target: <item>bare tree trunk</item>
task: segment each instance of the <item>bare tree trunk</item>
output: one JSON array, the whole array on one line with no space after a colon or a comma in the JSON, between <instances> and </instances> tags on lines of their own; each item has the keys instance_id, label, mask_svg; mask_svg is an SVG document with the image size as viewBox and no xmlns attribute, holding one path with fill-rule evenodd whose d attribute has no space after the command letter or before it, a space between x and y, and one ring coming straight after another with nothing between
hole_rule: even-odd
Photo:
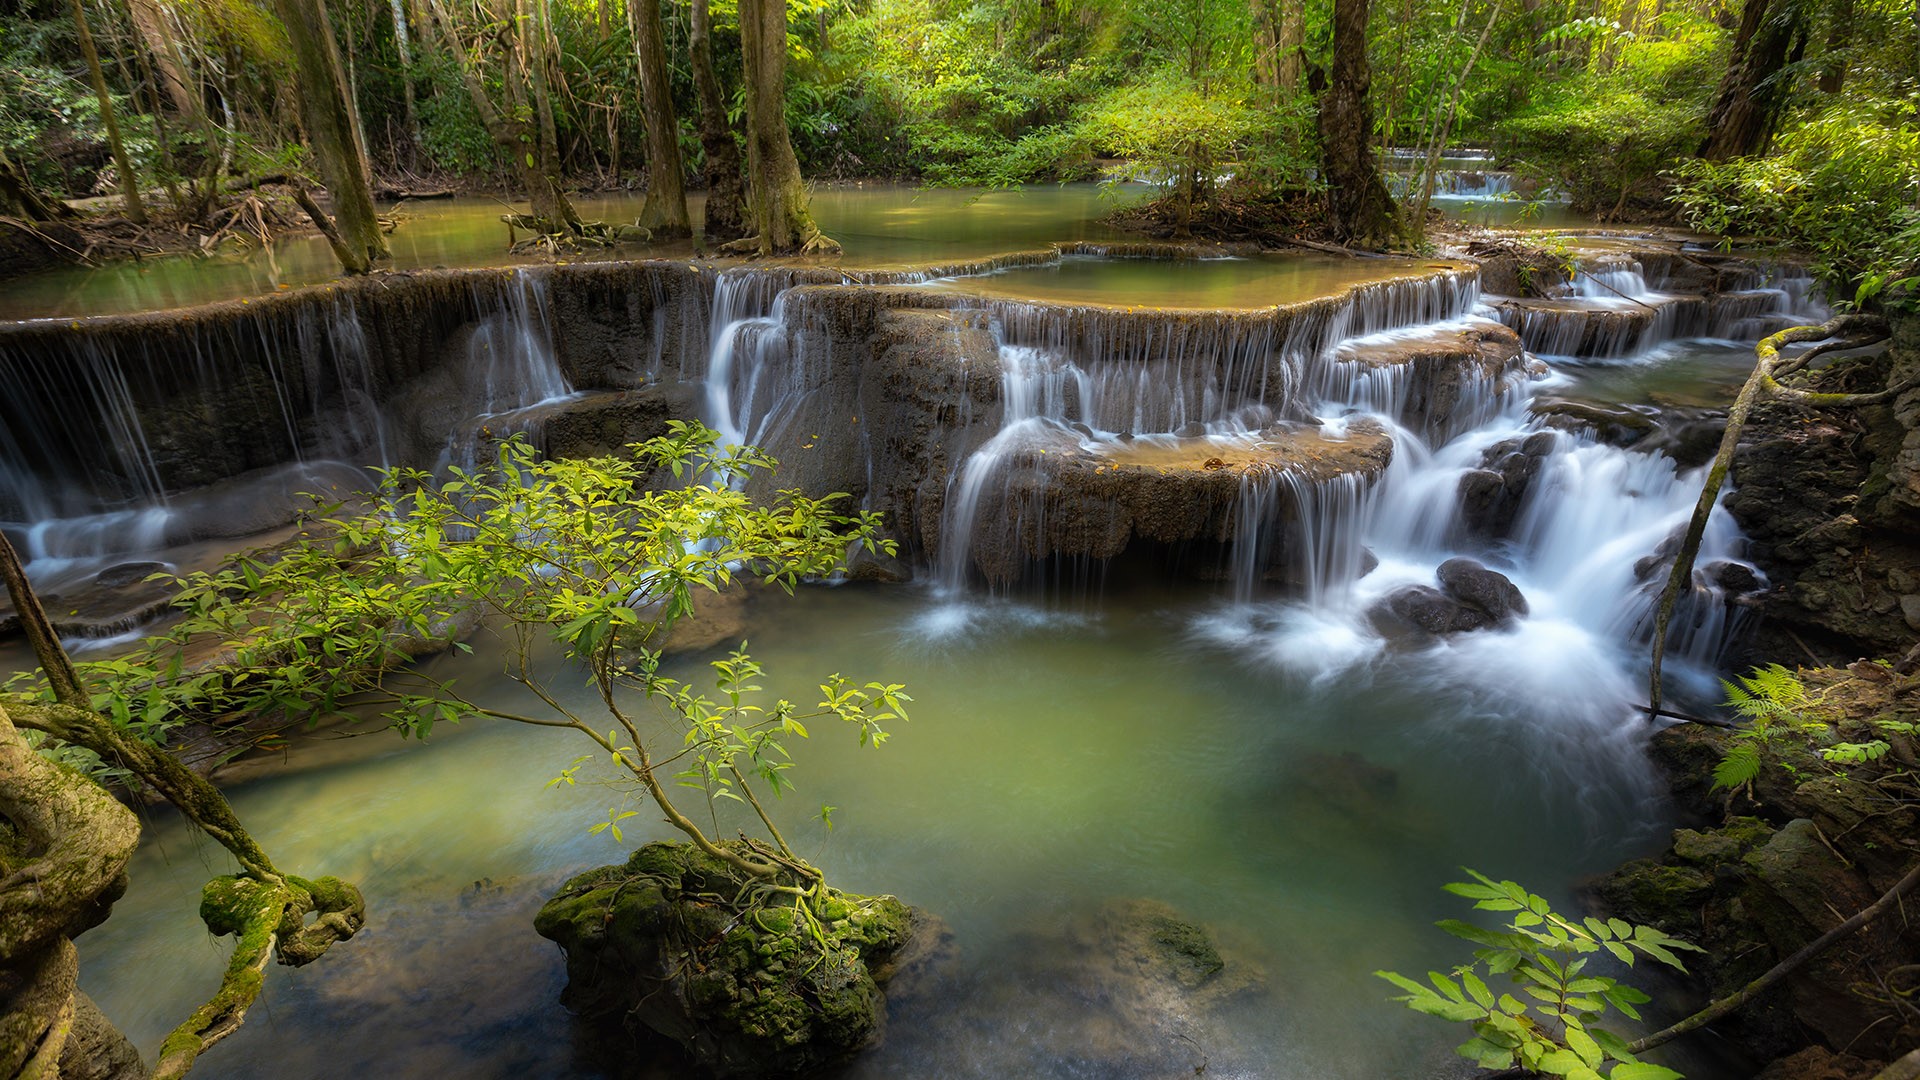
<instances>
[{"instance_id":1,"label":"bare tree trunk","mask_svg":"<svg viewBox=\"0 0 1920 1080\"><path fill-rule=\"evenodd\" d=\"M96 96L118 175L119 184L127 217L136 224L146 224L147 216L140 194L138 176L125 149L115 112L95 45L87 23L83 0L70 0L77 40L87 64L91 84Z\"/></svg>"},{"instance_id":2,"label":"bare tree trunk","mask_svg":"<svg viewBox=\"0 0 1920 1080\"><path fill-rule=\"evenodd\" d=\"M1837 94L1843 89L1848 71L1847 50L1851 43L1856 0L1838 0L1829 14L1830 20L1819 88L1824 93Z\"/></svg>"},{"instance_id":3,"label":"bare tree trunk","mask_svg":"<svg viewBox=\"0 0 1920 1080\"><path fill-rule=\"evenodd\" d=\"M1318 127L1323 167L1334 225L1345 242L1365 246L1382 246L1394 239L1394 205L1380 175L1371 143L1372 116L1368 98L1370 74L1366 52L1368 0L1333 0L1333 59L1329 85L1320 98Z\"/></svg>"},{"instance_id":4,"label":"bare tree trunk","mask_svg":"<svg viewBox=\"0 0 1920 1080\"><path fill-rule=\"evenodd\" d=\"M406 10L404 0L391 0L391 10L403 92L404 114L408 135L410 156L417 154L420 136L413 72L413 58Z\"/></svg>"},{"instance_id":5,"label":"bare tree trunk","mask_svg":"<svg viewBox=\"0 0 1920 1080\"><path fill-rule=\"evenodd\" d=\"M35 221L50 221L60 217L70 217L74 213L64 204L45 198L34 188L28 176L6 156L4 149L0 149L0 214Z\"/></svg>"},{"instance_id":6,"label":"bare tree trunk","mask_svg":"<svg viewBox=\"0 0 1920 1080\"><path fill-rule=\"evenodd\" d=\"M1303 71L1302 49L1305 31L1305 0L1278 0L1279 17L1276 41L1276 79L1282 98L1299 93Z\"/></svg>"},{"instance_id":7,"label":"bare tree trunk","mask_svg":"<svg viewBox=\"0 0 1920 1080\"><path fill-rule=\"evenodd\" d=\"M1746 0L1727 68L1707 118L1708 135L1699 154L1704 158L1717 161L1759 153L1770 138L1777 115L1786 97L1785 87L1775 77L1788 61L1799 19L1797 8L1782 18L1772 16L1769 0Z\"/></svg>"},{"instance_id":8,"label":"bare tree trunk","mask_svg":"<svg viewBox=\"0 0 1920 1080\"><path fill-rule=\"evenodd\" d=\"M1278 70L1279 54L1278 31L1274 0L1249 0L1249 10L1252 39L1252 76L1255 86L1261 88L1269 99L1277 99L1281 83Z\"/></svg>"},{"instance_id":9,"label":"bare tree trunk","mask_svg":"<svg viewBox=\"0 0 1920 1080\"><path fill-rule=\"evenodd\" d=\"M581 221L561 187L556 170L544 171L539 163L550 155L533 150L534 133L516 111L504 116L491 99L459 35L459 31L440 0L427 0L432 25L438 30L444 46L460 70L469 97L498 151L520 178L531 202L532 214L548 232L581 232ZM510 73L507 80L510 96L519 83Z\"/></svg>"},{"instance_id":10,"label":"bare tree trunk","mask_svg":"<svg viewBox=\"0 0 1920 1080\"><path fill-rule=\"evenodd\" d=\"M347 89L324 0L275 0L275 9L286 28L294 52L295 70L301 88L298 97L301 116L321 177L331 195L339 242L335 249L348 273L365 273L389 254L374 208L365 153L347 96Z\"/></svg>"},{"instance_id":11,"label":"bare tree trunk","mask_svg":"<svg viewBox=\"0 0 1920 1080\"><path fill-rule=\"evenodd\" d=\"M175 46L172 36L163 24L163 16L155 7L157 0L129 0L129 16L140 37L145 41L159 75L160 84L178 112L196 122L204 119L205 107L186 75L185 66Z\"/></svg>"},{"instance_id":12,"label":"bare tree trunk","mask_svg":"<svg viewBox=\"0 0 1920 1080\"><path fill-rule=\"evenodd\" d=\"M1448 142L1456 116L1460 96L1500 14L1505 0L1496 0L1487 21L1454 85L1438 128L1432 135L1420 175L1421 185L1416 204L1409 217L1406 232L1415 237L1424 236L1431 199L1434 190L1439 158Z\"/></svg>"},{"instance_id":13,"label":"bare tree trunk","mask_svg":"<svg viewBox=\"0 0 1920 1080\"><path fill-rule=\"evenodd\" d=\"M784 0L742 0L740 11L747 90L747 157L751 196L750 205L759 253L838 253L839 245L819 232L808 210L808 196L791 143L784 111L784 91L786 56L786 10Z\"/></svg>"},{"instance_id":14,"label":"bare tree trunk","mask_svg":"<svg viewBox=\"0 0 1920 1080\"><path fill-rule=\"evenodd\" d=\"M700 105L699 126L705 157L704 170L708 188L704 214L704 242L715 245L748 235L745 217L745 188L739 146L731 128L712 61L711 26L708 0L692 0L689 54Z\"/></svg>"},{"instance_id":15,"label":"bare tree trunk","mask_svg":"<svg viewBox=\"0 0 1920 1080\"><path fill-rule=\"evenodd\" d=\"M628 0L628 12L640 82L643 109L648 145L648 193L638 224L649 229L658 237L685 237L692 233L685 195L684 166L680 151L678 121L672 100L659 0Z\"/></svg>"}]
</instances>

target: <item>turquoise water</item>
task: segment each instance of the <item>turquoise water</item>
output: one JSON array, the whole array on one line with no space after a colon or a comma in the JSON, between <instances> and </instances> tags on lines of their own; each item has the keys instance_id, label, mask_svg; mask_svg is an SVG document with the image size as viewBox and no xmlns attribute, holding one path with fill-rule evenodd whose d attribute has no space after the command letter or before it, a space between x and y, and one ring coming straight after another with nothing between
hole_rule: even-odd
<instances>
[{"instance_id":1,"label":"turquoise water","mask_svg":"<svg viewBox=\"0 0 1920 1080\"><path fill-rule=\"evenodd\" d=\"M959 951L934 1013L895 1015L890 1041L846 1073L858 1077L1149 1075L1076 1070L1113 1046L1093 1007L1020 983L1020 961L1036 936L1113 898L1152 897L1209 926L1230 956L1265 969L1268 992L1239 1002L1202 1033L1211 1075L1305 1078L1420 1076L1447 1058L1451 1032L1391 1004L1374 968L1419 971L1463 958L1430 923L1463 911L1437 888L1468 864L1570 901L1573 882L1655 845L1667 812L1632 742L1538 715L1523 703L1390 664L1316 685L1227 646L1209 628L1223 611L1189 590L1118 593L1081 612L1002 604L954 608L914 588L845 587L756 600L750 634L770 691L807 704L820 675L905 681L916 698L911 719L877 752L817 723L793 774L800 788L780 806L792 840L846 889L891 892L940 914L954 927ZM559 993L562 958L530 929L539 902L570 874L621 858L624 847L586 830L631 793L590 784L550 791L543 785L588 748L562 733L492 723L447 733L420 747L383 731L321 748L345 759L235 785L233 803L285 869L357 880L373 910L367 930L307 969L269 971L266 995L245 1028L205 1058L201 1076L595 1076L577 1066ZM165 813L156 815L113 920L82 938L83 985L140 1046L151 1049L215 985L226 954L193 917L198 888L225 858ZM485 659L440 660L435 672L484 685L498 670ZM810 817L822 801L835 805L831 833Z\"/></svg>"}]
</instances>

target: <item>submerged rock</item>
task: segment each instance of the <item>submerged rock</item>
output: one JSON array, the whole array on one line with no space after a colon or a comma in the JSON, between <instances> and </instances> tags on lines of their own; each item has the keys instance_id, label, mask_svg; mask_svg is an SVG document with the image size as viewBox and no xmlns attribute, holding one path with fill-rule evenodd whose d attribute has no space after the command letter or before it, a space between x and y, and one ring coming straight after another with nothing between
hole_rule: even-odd
<instances>
[{"instance_id":1,"label":"submerged rock","mask_svg":"<svg viewBox=\"0 0 1920 1080\"><path fill-rule=\"evenodd\" d=\"M1098 1077L1102 1080L1145 1080L1198 1074L1263 1075L1265 1063L1234 1039L1244 1020L1234 1011L1267 993L1266 974L1188 915L1156 900L1131 898L1037 919L996 955L975 959L964 975L939 982L932 993L900 1001L887 1045L862 1075L925 1075L936 1053L941 1075Z\"/></svg>"},{"instance_id":2,"label":"submerged rock","mask_svg":"<svg viewBox=\"0 0 1920 1080\"><path fill-rule=\"evenodd\" d=\"M901 970L909 944L920 934L939 934L931 920L889 896L870 897L830 891L808 911L788 893L756 892L742 873L687 844L656 842L641 847L625 864L592 870L569 881L539 912L534 927L565 950L569 980L561 1001L595 1027L652 1031L676 1041L704 1068L719 1076L796 1075L845 1060L882 1039L886 1013L880 985Z\"/></svg>"}]
</instances>

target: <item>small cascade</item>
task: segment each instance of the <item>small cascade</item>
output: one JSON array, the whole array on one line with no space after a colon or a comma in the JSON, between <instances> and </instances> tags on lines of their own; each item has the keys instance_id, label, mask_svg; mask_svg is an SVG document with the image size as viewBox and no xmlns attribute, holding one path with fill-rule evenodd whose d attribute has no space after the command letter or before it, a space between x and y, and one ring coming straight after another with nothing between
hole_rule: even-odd
<instances>
[{"instance_id":1,"label":"small cascade","mask_svg":"<svg viewBox=\"0 0 1920 1080\"><path fill-rule=\"evenodd\" d=\"M455 465L472 472L491 460L497 444L515 435L527 435L539 442L540 426L551 406L575 397L575 389L558 363L546 281L521 272L489 297L479 297L481 309L492 312L474 327L467 344L463 411L470 419L451 433L440 465Z\"/></svg>"},{"instance_id":2,"label":"small cascade","mask_svg":"<svg viewBox=\"0 0 1920 1080\"><path fill-rule=\"evenodd\" d=\"M1613 253L1581 258L1565 295L1545 298L1495 298L1492 312L1518 332L1528 349L1542 355L1576 361L1641 361L1661 346L1683 339L1753 341L1787 325L1824 321L1827 312L1804 268L1730 264L1711 271L1674 253L1662 251L1629 256Z\"/></svg>"}]
</instances>

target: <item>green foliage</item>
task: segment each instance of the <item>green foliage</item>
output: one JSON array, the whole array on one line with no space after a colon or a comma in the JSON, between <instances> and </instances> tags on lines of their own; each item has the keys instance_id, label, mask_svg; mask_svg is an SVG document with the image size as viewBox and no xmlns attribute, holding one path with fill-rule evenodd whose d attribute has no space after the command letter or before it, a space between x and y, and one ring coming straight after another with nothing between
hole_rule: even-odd
<instances>
[{"instance_id":1,"label":"green foliage","mask_svg":"<svg viewBox=\"0 0 1920 1080\"><path fill-rule=\"evenodd\" d=\"M1689 160L1679 166L1674 198L1692 227L1717 234L1762 236L1814 255L1816 271L1837 293L1870 300L1889 283L1916 270L1916 241L1920 241L1920 179L1920 129L1900 102L1839 103L1782 133L1772 154L1723 162Z\"/></svg>"},{"instance_id":2,"label":"green foliage","mask_svg":"<svg viewBox=\"0 0 1920 1080\"><path fill-rule=\"evenodd\" d=\"M674 422L668 435L633 447L629 457L544 461L519 437L501 444L495 466L480 473L455 470L444 484L414 470L387 470L374 511L328 516L293 543L178 579L180 621L126 658L78 664L98 708L132 733L159 743L184 722L281 715L312 720L375 707L398 731L425 739L437 724L484 716L572 730L598 746L598 754L676 818L657 768L673 760L678 780L712 800L746 801L778 840L748 784L777 795L790 788L788 739L808 737L807 721L834 717L855 730L863 745L879 746L892 722L905 720L907 696L900 685L827 677L813 708L758 700L760 668L742 649L714 663L711 690L663 674L662 645L675 622L693 611L695 593L716 592L748 579L784 589L842 566L850 545L889 549L876 535L878 516L833 509L842 496L814 499L789 490L760 505L740 490L749 476L773 469L773 461L753 448L722 448L711 429ZM475 698L405 661L461 635L477 618L503 640L510 679L526 692L525 708ZM678 723L683 740L671 753L649 745L631 705L649 701ZM555 688L583 675L603 716L593 722ZM218 665L188 670L181 655L210 646L226 654ZM648 481L665 471L685 482L655 490ZM603 826L619 836L619 810ZM564 660L548 661L550 643ZM573 768L555 782L572 784Z\"/></svg>"},{"instance_id":3,"label":"green foliage","mask_svg":"<svg viewBox=\"0 0 1920 1080\"><path fill-rule=\"evenodd\" d=\"M1753 669L1752 674L1721 682L1728 695L1727 702L1748 724L1731 735L1730 745L1714 772L1714 788L1737 789L1759 777L1765 756L1779 757L1782 750L1818 731L1825 731L1826 725L1806 715L1811 703L1805 685L1792 671L1777 663Z\"/></svg>"},{"instance_id":4,"label":"green foliage","mask_svg":"<svg viewBox=\"0 0 1920 1080\"><path fill-rule=\"evenodd\" d=\"M1622 1037L1597 1025L1610 1011L1638 1021L1637 1007L1651 1000L1645 993L1588 967L1603 952L1630 968L1643 956L1685 972L1677 951L1699 951L1697 946L1672 938L1655 928L1590 917L1576 920L1554 912L1547 901L1511 881L1496 881L1469 869L1473 882L1447 884L1447 891L1474 901L1475 910L1514 913L1498 931L1452 918L1437 923L1441 930L1476 945L1473 961L1446 973L1428 972L1428 985L1387 970L1374 973L1407 993L1393 999L1420 1013L1471 1025L1473 1036L1456 1048L1456 1052L1488 1069L1522 1068L1535 1073L1584 1080L1679 1080L1680 1073L1637 1060ZM1498 993L1488 983L1504 976L1517 992Z\"/></svg>"},{"instance_id":5,"label":"green foliage","mask_svg":"<svg viewBox=\"0 0 1920 1080\"><path fill-rule=\"evenodd\" d=\"M1498 129L1504 153L1513 159L1517 170L1569 195L1576 210L1617 212L1623 209L1636 194L1650 195L1652 182L1662 171L1696 147L1702 133L1698 106L1688 101L1655 101L1633 90L1619 89L1610 93L1557 103L1508 120Z\"/></svg>"},{"instance_id":6,"label":"green foliage","mask_svg":"<svg viewBox=\"0 0 1920 1080\"><path fill-rule=\"evenodd\" d=\"M1705 106L1723 62L1725 32L1701 18L1676 12L1662 17L1647 33L1627 33L1609 20L1590 17L1569 20L1548 33L1570 75L1539 74L1528 92L1529 104L1492 125L1501 156L1538 182L1567 194L1577 210L1618 215L1637 200L1650 203L1662 194L1660 174L1693 152L1703 138Z\"/></svg>"}]
</instances>

